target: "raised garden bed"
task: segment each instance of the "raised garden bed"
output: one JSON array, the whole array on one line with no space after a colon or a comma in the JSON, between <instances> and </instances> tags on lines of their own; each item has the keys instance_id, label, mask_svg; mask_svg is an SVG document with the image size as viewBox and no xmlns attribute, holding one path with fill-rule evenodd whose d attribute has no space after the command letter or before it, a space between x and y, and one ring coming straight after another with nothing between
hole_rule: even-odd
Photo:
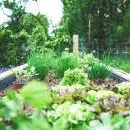
<instances>
[{"instance_id":1,"label":"raised garden bed","mask_svg":"<svg viewBox=\"0 0 130 130\"><path fill-rule=\"evenodd\" d=\"M0 121L6 129L7 128L19 130L22 130L28 126L30 129L28 130L38 130L42 129L53 130L80 130L78 129L87 130L130 130L130 114L129 116L130 108L130 94L129 96L130 88L130 82L124 82L129 80L122 76L117 73L112 73L119 76L121 78L114 78L106 71L107 67L102 64L98 61L89 56L84 59L80 61L83 65L78 67L78 64L73 65L68 63L64 64L64 60L73 63L73 54L68 54L64 57L60 57L57 61L58 66L55 64L55 68L51 66L47 74L45 75L44 80L42 78L41 82L37 81L30 82L30 83L22 87L12 87L9 89L9 93L5 91L4 95L2 101L1 99L1 104L4 105L4 109L8 110L7 115L0 109L1 116L4 119ZM33 63L34 66L38 74L37 68L39 67L40 61L38 65ZM66 69L68 65L75 68ZM64 71L64 75L62 78L58 78L63 75L60 74ZM79 59L78 60L74 59L78 63ZM66 65L67 66L62 67L62 65ZM35 77L38 78L39 74ZM42 69L41 69L39 75L41 73ZM123 81L124 83L119 83ZM98 67L98 69L94 67Z\"/></svg>"}]
</instances>

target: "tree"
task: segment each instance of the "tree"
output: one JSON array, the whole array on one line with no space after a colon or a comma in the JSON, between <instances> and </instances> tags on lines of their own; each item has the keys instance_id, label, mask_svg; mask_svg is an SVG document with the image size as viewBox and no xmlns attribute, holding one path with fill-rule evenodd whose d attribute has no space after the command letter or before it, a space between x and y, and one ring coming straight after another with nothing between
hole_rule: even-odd
<instances>
[{"instance_id":1,"label":"tree","mask_svg":"<svg viewBox=\"0 0 130 130\"><path fill-rule=\"evenodd\" d=\"M62 2L64 6L64 16L63 16L65 24L67 24L70 35L71 36L75 33L79 34L80 37L84 37L91 45L90 49L93 50L92 43L94 44L94 41L97 41L100 54L101 53L103 53L109 46L110 41L114 40L115 41L121 42L120 35L121 28L123 24L123 17L125 14L125 12L129 5L129 0L84 0L62 0Z\"/></svg>"},{"instance_id":2,"label":"tree","mask_svg":"<svg viewBox=\"0 0 130 130\"><path fill-rule=\"evenodd\" d=\"M26 5L27 1L23 0L2 0L4 1L0 4L3 11L4 11L4 8L8 9L12 12L11 15L9 15L4 12L9 18L9 21L7 21L6 26L1 26L0 31L0 40L1 38L0 45L1 45L0 50L1 66L14 65L18 65L26 62L28 53L29 53L32 48L39 46L44 46L45 42L49 39L48 29L49 27L49 23L47 17L38 13L38 15L35 15L25 12Z\"/></svg>"}]
</instances>

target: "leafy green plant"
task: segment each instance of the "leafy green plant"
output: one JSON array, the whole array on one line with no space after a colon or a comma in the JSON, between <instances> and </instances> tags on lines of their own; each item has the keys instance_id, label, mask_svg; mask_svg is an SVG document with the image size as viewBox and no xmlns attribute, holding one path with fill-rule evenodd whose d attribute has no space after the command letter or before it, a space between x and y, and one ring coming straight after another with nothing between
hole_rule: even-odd
<instances>
[{"instance_id":1,"label":"leafy green plant","mask_svg":"<svg viewBox=\"0 0 130 130\"><path fill-rule=\"evenodd\" d=\"M111 73L108 69L106 65L101 63L101 61L100 61L93 56L92 54L90 54L86 55L83 59L83 63L85 72L87 72L89 79L93 80L104 79L107 77L108 77L112 74Z\"/></svg>"},{"instance_id":2,"label":"leafy green plant","mask_svg":"<svg viewBox=\"0 0 130 130\"><path fill-rule=\"evenodd\" d=\"M24 99L26 102L30 104L34 107L41 109L44 107L48 106L51 102L51 97L48 91L48 87L44 84L36 81L33 81L31 82L25 86L20 90L20 94ZM43 101L44 99L44 103Z\"/></svg>"},{"instance_id":3,"label":"leafy green plant","mask_svg":"<svg viewBox=\"0 0 130 130\"><path fill-rule=\"evenodd\" d=\"M115 96L117 96L115 95L117 94L112 91L108 90L100 90L96 92L97 91L91 90L89 91L88 91L86 100L91 104L93 104L97 102L98 101L108 98Z\"/></svg>"},{"instance_id":4,"label":"leafy green plant","mask_svg":"<svg viewBox=\"0 0 130 130\"><path fill-rule=\"evenodd\" d=\"M60 84L63 85L70 85L70 86L75 84L79 84L87 86L89 85L88 75L85 73L84 72L82 69L74 68L76 69L72 70L69 69L65 71L63 79L62 79Z\"/></svg>"},{"instance_id":5,"label":"leafy green plant","mask_svg":"<svg viewBox=\"0 0 130 130\"><path fill-rule=\"evenodd\" d=\"M69 102L66 102L60 105L55 104L52 106L53 110L47 112L47 116L50 123L51 122L53 124L55 124L56 121L60 119L64 119L62 118L66 119L66 121L68 122L67 126L68 124L68 128L69 130L72 126L73 125L79 125L81 121L82 122L89 122L91 120L95 119L95 114L87 110L86 105L79 102L79 103L74 104Z\"/></svg>"},{"instance_id":6,"label":"leafy green plant","mask_svg":"<svg viewBox=\"0 0 130 130\"><path fill-rule=\"evenodd\" d=\"M21 89L19 94L14 91L9 91L5 97L4 96L2 100L0 100L0 118L1 116L0 125L0 129L7 130L21 130L25 129L30 130L35 130L46 129L51 130L52 128L48 122L47 121L44 115L41 111L41 108L45 108L49 106L51 102L51 98L47 88L43 83L36 81L31 82L25 86ZM27 127L28 125L28 129Z\"/></svg>"},{"instance_id":7,"label":"leafy green plant","mask_svg":"<svg viewBox=\"0 0 130 130\"><path fill-rule=\"evenodd\" d=\"M129 126L130 120L129 122L129 117L127 118L125 118L120 115L115 115L113 116L109 113L101 113L100 116L100 122L99 120L95 120L91 121L89 126L89 130L129 130L130 128L130 124Z\"/></svg>"},{"instance_id":8,"label":"leafy green plant","mask_svg":"<svg viewBox=\"0 0 130 130\"><path fill-rule=\"evenodd\" d=\"M129 96L130 92L130 82L124 82L122 83L121 83L117 85L118 91L122 94L128 94Z\"/></svg>"},{"instance_id":9,"label":"leafy green plant","mask_svg":"<svg viewBox=\"0 0 130 130\"><path fill-rule=\"evenodd\" d=\"M89 54L88 54L83 57L82 64L84 65L88 64L86 65L92 65L97 62L99 62L99 59L95 58L93 54L91 53Z\"/></svg>"},{"instance_id":10,"label":"leafy green plant","mask_svg":"<svg viewBox=\"0 0 130 130\"><path fill-rule=\"evenodd\" d=\"M51 70L53 67L53 65L55 61L55 54L51 51L44 51L46 52L42 51L44 52L36 52L30 55L30 57L28 59L28 64L30 68L33 67L34 67L39 79L40 79L42 80L47 74L50 68Z\"/></svg>"},{"instance_id":11,"label":"leafy green plant","mask_svg":"<svg viewBox=\"0 0 130 130\"><path fill-rule=\"evenodd\" d=\"M60 104L66 101L75 102L81 100L85 100L87 96L87 92L86 92L88 88L88 87L80 85L81 84L75 84L77 85L67 86L59 86L61 85L51 88L51 93L53 98L53 102L54 104L56 103Z\"/></svg>"},{"instance_id":12,"label":"leafy green plant","mask_svg":"<svg viewBox=\"0 0 130 130\"><path fill-rule=\"evenodd\" d=\"M58 78L62 78L64 76L64 72L68 69L73 69L79 67L80 63L79 58L78 56L72 53L67 52L63 52L61 56L57 58L56 67L55 65L56 74Z\"/></svg>"},{"instance_id":13,"label":"leafy green plant","mask_svg":"<svg viewBox=\"0 0 130 130\"><path fill-rule=\"evenodd\" d=\"M23 70L19 70L16 72L12 70L11 71L15 74L16 78L15 84L16 83L20 83L24 84L28 82L33 79L33 77L37 75L35 71L35 68L33 67L32 66L29 70L28 68Z\"/></svg>"}]
</instances>

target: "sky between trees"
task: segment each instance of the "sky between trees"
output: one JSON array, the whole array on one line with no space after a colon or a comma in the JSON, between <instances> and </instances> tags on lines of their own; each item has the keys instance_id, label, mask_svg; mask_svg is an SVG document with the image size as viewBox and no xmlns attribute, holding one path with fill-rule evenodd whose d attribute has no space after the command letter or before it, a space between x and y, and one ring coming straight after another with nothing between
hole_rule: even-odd
<instances>
[{"instance_id":1,"label":"sky between trees","mask_svg":"<svg viewBox=\"0 0 130 130\"><path fill-rule=\"evenodd\" d=\"M48 19L52 21L54 25L59 23L62 16L62 10L63 6L62 5L61 0L38 0L38 4L40 12L40 13L45 14L48 18ZM31 0L29 0L28 4L27 5L26 11L29 12L34 13L32 14L37 14L38 12L38 8L36 3ZM7 21L7 17L3 14L2 10L0 8L0 24L1 24L6 21ZM10 12L9 10L5 10L5 9L3 10L7 13L11 13ZM3 0L0 0L1 1Z\"/></svg>"}]
</instances>

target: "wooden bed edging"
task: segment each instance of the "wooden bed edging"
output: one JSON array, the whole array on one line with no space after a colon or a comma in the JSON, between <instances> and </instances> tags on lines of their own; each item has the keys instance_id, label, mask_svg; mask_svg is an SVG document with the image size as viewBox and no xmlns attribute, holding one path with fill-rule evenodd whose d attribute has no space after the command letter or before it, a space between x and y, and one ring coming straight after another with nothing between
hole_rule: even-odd
<instances>
[{"instance_id":1,"label":"wooden bed edging","mask_svg":"<svg viewBox=\"0 0 130 130\"><path fill-rule=\"evenodd\" d=\"M24 69L29 65L27 64L23 64L25 65L22 65L13 69L7 71L0 74L0 90L3 90L9 86L12 85L16 78L15 74L12 72L16 72ZM130 83L130 74L127 73L121 70L113 68L114 67L108 67L108 68L112 73L111 78L118 80L120 82L129 81Z\"/></svg>"},{"instance_id":2,"label":"wooden bed edging","mask_svg":"<svg viewBox=\"0 0 130 130\"><path fill-rule=\"evenodd\" d=\"M13 73L24 69L29 65L27 64L23 64L25 65L22 65L18 67L14 68L0 74L0 90L3 90L11 85L12 85L16 78L15 74Z\"/></svg>"},{"instance_id":3,"label":"wooden bed edging","mask_svg":"<svg viewBox=\"0 0 130 130\"><path fill-rule=\"evenodd\" d=\"M130 82L130 74L118 69L112 67L108 67L108 69L112 72L112 76L110 76L114 79L120 80L118 81L121 82L127 81Z\"/></svg>"}]
</instances>

